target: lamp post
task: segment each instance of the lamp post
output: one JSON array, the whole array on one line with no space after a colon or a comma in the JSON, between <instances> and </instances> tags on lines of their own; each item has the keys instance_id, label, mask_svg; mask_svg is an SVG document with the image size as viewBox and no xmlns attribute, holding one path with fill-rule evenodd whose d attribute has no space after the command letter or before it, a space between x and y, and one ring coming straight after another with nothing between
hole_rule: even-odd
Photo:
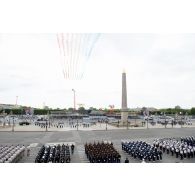
<instances>
[{"instance_id":1,"label":"lamp post","mask_svg":"<svg viewBox=\"0 0 195 195\"><path fill-rule=\"evenodd\" d=\"M5 110L3 110L3 127L5 127Z\"/></svg>"},{"instance_id":2,"label":"lamp post","mask_svg":"<svg viewBox=\"0 0 195 195\"><path fill-rule=\"evenodd\" d=\"M108 119L106 119L105 123L106 121L106 131L107 129Z\"/></svg>"},{"instance_id":3,"label":"lamp post","mask_svg":"<svg viewBox=\"0 0 195 195\"><path fill-rule=\"evenodd\" d=\"M14 115L13 117L13 123L12 130L14 133L14 124L15 126L14 121Z\"/></svg>"},{"instance_id":4,"label":"lamp post","mask_svg":"<svg viewBox=\"0 0 195 195\"><path fill-rule=\"evenodd\" d=\"M74 97L74 101L73 99L74 105L74 112L76 109L76 99L75 95L76 91L73 89L72 89Z\"/></svg>"},{"instance_id":5,"label":"lamp post","mask_svg":"<svg viewBox=\"0 0 195 195\"><path fill-rule=\"evenodd\" d=\"M181 129L182 127L182 121L183 123L182 118L182 112L180 112L181 118L181 122L180 120L181 124Z\"/></svg>"},{"instance_id":6,"label":"lamp post","mask_svg":"<svg viewBox=\"0 0 195 195\"><path fill-rule=\"evenodd\" d=\"M11 122L13 122L12 125L12 132L14 132L14 116L12 110L11 113L10 113L13 121Z\"/></svg>"},{"instance_id":7,"label":"lamp post","mask_svg":"<svg viewBox=\"0 0 195 195\"><path fill-rule=\"evenodd\" d=\"M77 132L78 130L78 115L77 117Z\"/></svg>"},{"instance_id":8,"label":"lamp post","mask_svg":"<svg viewBox=\"0 0 195 195\"><path fill-rule=\"evenodd\" d=\"M149 127L148 128L148 123L149 121L148 122L149 118L147 116L147 130Z\"/></svg>"},{"instance_id":9,"label":"lamp post","mask_svg":"<svg viewBox=\"0 0 195 195\"><path fill-rule=\"evenodd\" d=\"M149 118L150 114L148 109L146 109L145 114L146 112L147 120L147 129L149 129Z\"/></svg>"},{"instance_id":10,"label":"lamp post","mask_svg":"<svg viewBox=\"0 0 195 195\"><path fill-rule=\"evenodd\" d=\"M50 115L49 110L47 114L48 116L48 121L49 125L48 128L50 128Z\"/></svg>"},{"instance_id":11,"label":"lamp post","mask_svg":"<svg viewBox=\"0 0 195 195\"><path fill-rule=\"evenodd\" d=\"M166 129L166 115L164 111L164 119L165 125L164 123Z\"/></svg>"},{"instance_id":12,"label":"lamp post","mask_svg":"<svg viewBox=\"0 0 195 195\"><path fill-rule=\"evenodd\" d=\"M45 124L46 126L46 132L47 130L47 119Z\"/></svg>"}]
</instances>

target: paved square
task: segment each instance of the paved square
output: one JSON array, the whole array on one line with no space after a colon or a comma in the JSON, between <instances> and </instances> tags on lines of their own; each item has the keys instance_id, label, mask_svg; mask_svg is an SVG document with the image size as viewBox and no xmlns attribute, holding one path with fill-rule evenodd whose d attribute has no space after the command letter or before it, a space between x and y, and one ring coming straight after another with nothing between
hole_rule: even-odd
<instances>
[{"instance_id":1,"label":"paved square","mask_svg":"<svg viewBox=\"0 0 195 195\"><path fill-rule=\"evenodd\" d=\"M23 144L27 146L31 144L31 152L29 157L25 157L21 162L34 162L37 153L42 144L50 143L63 142L73 142L76 144L74 156L73 154L71 161L73 163L81 163L88 162L84 152L84 145L86 142L103 141L108 140L113 142L114 146L119 152L121 155L121 162L124 162L125 158L128 157L131 163L137 163L141 162L135 159L134 159L124 152L121 148L121 141L126 139L131 140L142 140L151 143L156 138L163 138L180 137L195 136L195 128L182 128L158 129L153 128L151 129L125 129L101 130L75 131L77 130L61 131L44 132L34 131L28 131L30 132L24 131L17 132L5 131L0 131L0 144ZM180 162L185 163L195 163L195 158L181 160L171 156L172 155L163 154L163 160L159 162L168 163Z\"/></svg>"}]
</instances>

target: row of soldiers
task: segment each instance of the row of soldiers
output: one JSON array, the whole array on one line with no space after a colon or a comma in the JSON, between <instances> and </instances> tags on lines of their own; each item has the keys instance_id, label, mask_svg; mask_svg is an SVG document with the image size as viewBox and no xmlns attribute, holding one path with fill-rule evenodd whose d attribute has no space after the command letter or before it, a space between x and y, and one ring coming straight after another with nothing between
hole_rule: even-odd
<instances>
[{"instance_id":1,"label":"row of soldiers","mask_svg":"<svg viewBox=\"0 0 195 195\"><path fill-rule=\"evenodd\" d=\"M45 146L43 145L39 151L36 157L35 162L36 163L70 163L71 160L70 155L70 147L67 145L61 144L63 145L58 144L57 146ZM71 151L73 155L74 150L74 146L72 143L71 147Z\"/></svg>"},{"instance_id":2,"label":"row of soldiers","mask_svg":"<svg viewBox=\"0 0 195 195\"><path fill-rule=\"evenodd\" d=\"M63 128L64 128L64 124L51 124L50 126L52 127Z\"/></svg>"},{"instance_id":3,"label":"row of soldiers","mask_svg":"<svg viewBox=\"0 0 195 195\"><path fill-rule=\"evenodd\" d=\"M110 143L106 142L99 142L95 143L95 141L92 145L92 143L86 143L85 146L85 155L86 153L88 160L89 158L90 163L120 163L121 156L118 152L114 147L112 142Z\"/></svg>"},{"instance_id":4,"label":"row of soldiers","mask_svg":"<svg viewBox=\"0 0 195 195\"><path fill-rule=\"evenodd\" d=\"M92 125L89 123L77 123L79 124L76 123L74 124L73 124L69 127L73 128L77 128L77 125L79 127L88 128Z\"/></svg>"},{"instance_id":5,"label":"row of soldiers","mask_svg":"<svg viewBox=\"0 0 195 195\"><path fill-rule=\"evenodd\" d=\"M175 138L171 138L155 139L153 142L153 146L157 147L158 148L165 153L166 152L167 154L171 154L172 156L176 156L176 158L180 158L182 161L185 158L191 158L195 157L195 145L192 145L191 138L187 137L189 138L181 138L177 139Z\"/></svg>"},{"instance_id":6,"label":"row of soldiers","mask_svg":"<svg viewBox=\"0 0 195 195\"><path fill-rule=\"evenodd\" d=\"M23 146L18 145L16 146L12 145L10 146L4 145L6 146L0 145L0 163L14 163L20 161L24 156L25 152L25 148L24 144Z\"/></svg>"},{"instance_id":7,"label":"row of soldiers","mask_svg":"<svg viewBox=\"0 0 195 195\"><path fill-rule=\"evenodd\" d=\"M188 145L189 146L195 146L195 138L192 136L188 137L184 137L186 138L181 137L181 142L182 142Z\"/></svg>"},{"instance_id":8,"label":"row of soldiers","mask_svg":"<svg viewBox=\"0 0 195 195\"><path fill-rule=\"evenodd\" d=\"M147 143L142 141L131 141L133 142L126 141L122 141L122 150L126 152L130 155L135 159L138 159L142 161L152 161L154 162L158 160L162 160L162 152L158 150L157 151L157 147L154 147Z\"/></svg>"},{"instance_id":9,"label":"row of soldiers","mask_svg":"<svg viewBox=\"0 0 195 195\"><path fill-rule=\"evenodd\" d=\"M40 126L42 128L46 128L46 126L49 127L64 128L64 125L62 124L58 124L46 123L48 124L44 123L35 122L35 126Z\"/></svg>"}]
</instances>

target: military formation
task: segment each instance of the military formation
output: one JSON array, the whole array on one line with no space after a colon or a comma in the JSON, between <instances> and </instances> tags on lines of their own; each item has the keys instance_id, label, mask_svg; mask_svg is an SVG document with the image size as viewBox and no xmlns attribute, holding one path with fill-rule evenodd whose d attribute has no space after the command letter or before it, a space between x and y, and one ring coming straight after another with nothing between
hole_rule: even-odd
<instances>
[{"instance_id":1,"label":"military formation","mask_svg":"<svg viewBox=\"0 0 195 195\"><path fill-rule=\"evenodd\" d=\"M91 123L87 123L81 122L83 123L79 122L80 123L74 122L70 122L69 124L59 123L55 123L47 122L47 123L44 121L37 121L33 124L35 124L35 126L39 126L41 128L46 128L47 125L47 128L53 127L58 128L63 128L67 126L68 124L69 126L69 127L74 129L82 127L85 128L89 128L93 125Z\"/></svg>"},{"instance_id":2,"label":"military formation","mask_svg":"<svg viewBox=\"0 0 195 195\"><path fill-rule=\"evenodd\" d=\"M5 145L5 146L0 145L0 163L15 163L19 161L24 157L25 153L25 146L21 146L19 145L15 146L13 145L9 146Z\"/></svg>"},{"instance_id":3,"label":"military formation","mask_svg":"<svg viewBox=\"0 0 195 195\"><path fill-rule=\"evenodd\" d=\"M141 141L122 141L122 150L126 152L130 155L135 159L137 159L141 161L153 161L153 162L157 161L162 160L162 152L155 147L156 146L151 146L151 145L145 142Z\"/></svg>"},{"instance_id":4,"label":"military formation","mask_svg":"<svg viewBox=\"0 0 195 195\"><path fill-rule=\"evenodd\" d=\"M107 142L99 142L95 143L95 141L92 145L92 143L86 143L85 146L85 154L86 154L88 159L90 162L91 163L120 163L121 157L121 156L118 152L114 147L112 141L111 143Z\"/></svg>"},{"instance_id":5,"label":"military formation","mask_svg":"<svg viewBox=\"0 0 195 195\"><path fill-rule=\"evenodd\" d=\"M169 138L159 139L155 139L153 143L153 146L160 149L163 153L172 154L170 155L177 157L175 158L180 158L180 160L182 160L188 158L194 158L195 156L195 138L193 137L188 137L184 138Z\"/></svg>"},{"instance_id":6,"label":"military formation","mask_svg":"<svg viewBox=\"0 0 195 195\"><path fill-rule=\"evenodd\" d=\"M62 144L63 145L58 144L56 147L56 145L52 146L49 145L45 146L43 145L39 151L36 157L35 162L36 163L70 163L71 161L70 149L72 154L74 153L74 145L72 144L71 146Z\"/></svg>"},{"instance_id":7,"label":"military formation","mask_svg":"<svg viewBox=\"0 0 195 195\"><path fill-rule=\"evenodd\" d=\"M183 142L189 146L195 146L195 138L193 136L182 138L181 136L181 142Z\"/></svg>"},{"instance_id":8,"label":"military formation","mask_svg":"<svg viewBox=\"0 0 195 195\"><path fill-rule=\"evenodd\" d=\"M134 159L144 162L152 162L161 161L162 157L165 153L182 160L185 159L191 159L195 157L195 138L192 136L188 137L174 138L167 138L155 139L152 145L143 141L134 141L124 140L121 142L122 150L130 155ZM71 163L71 158L74 153L75 145L72 143L64 143L62 144L57 144L43 145L40 149L38 153L35 158L35 163ZM112 142L104 141L91 143L86 143L84 146L86 155L90 163L121 163L121 156L117 150L114 147ZM15 145L0 145L0 163L20 162L25 155L25 150L28 158L30 152L30 146L25 149L25 146ZM129 159L128 158L124 159L124 163L129 163Z\"/></svg>"}]
</instances>

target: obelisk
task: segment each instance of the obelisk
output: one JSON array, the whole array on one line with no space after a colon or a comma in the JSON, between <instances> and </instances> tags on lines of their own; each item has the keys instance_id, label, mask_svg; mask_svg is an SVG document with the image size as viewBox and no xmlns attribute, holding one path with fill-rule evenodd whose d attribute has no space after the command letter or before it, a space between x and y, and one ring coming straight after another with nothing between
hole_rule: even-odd
<instances>
[{"instance_id":1,"label":"obelisk","mask_svg":"<svg viewBox=\"0 0 195 195\"><path fill-rule=\"evenodd\" d=\"M127 124L128 116L127 100L127 92L126 79L126 75L125 71L123 71L122 76L122 100L121 115L121 123L122 125L126 125Z\"/></svg>"}]
</instances>

